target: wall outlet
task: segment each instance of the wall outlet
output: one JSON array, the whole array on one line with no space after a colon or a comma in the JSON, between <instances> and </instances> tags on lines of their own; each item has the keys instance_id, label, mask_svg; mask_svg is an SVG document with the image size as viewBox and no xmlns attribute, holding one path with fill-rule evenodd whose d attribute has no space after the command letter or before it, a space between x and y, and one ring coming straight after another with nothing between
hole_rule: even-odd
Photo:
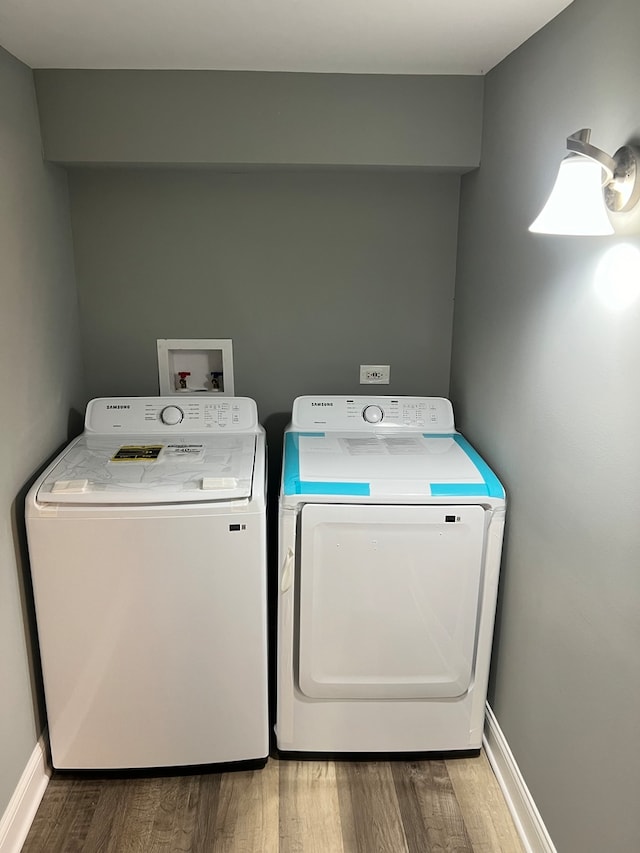
<instances>
[{"instance_id":1,"label":"wall outlet","mask_svg":"<svg viewBox=\"0 0 640 853\"><path fill-rule=\"evenodd\" d=\"M389 384L390 378L390 365L360 365L360 384Z\"/></svg>"}]
</instances>

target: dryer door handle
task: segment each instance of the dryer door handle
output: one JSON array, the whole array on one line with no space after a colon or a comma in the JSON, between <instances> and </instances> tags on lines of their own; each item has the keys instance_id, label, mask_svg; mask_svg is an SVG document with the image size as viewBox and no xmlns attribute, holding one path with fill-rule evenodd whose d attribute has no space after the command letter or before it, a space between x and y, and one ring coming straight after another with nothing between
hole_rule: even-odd
<instances>
[{"instance_id":1,"label":"dryer door handle","mask_svg":"<svg viewBox=\"0 0 640 853\"><path fill-rule=\"evenodd\" d=\"M281 592L284 593L291 587L293 579L293 567L294 555L292 549L288 547L286 556L283 564L281 582Z\"/></svg>"}]
</instances>

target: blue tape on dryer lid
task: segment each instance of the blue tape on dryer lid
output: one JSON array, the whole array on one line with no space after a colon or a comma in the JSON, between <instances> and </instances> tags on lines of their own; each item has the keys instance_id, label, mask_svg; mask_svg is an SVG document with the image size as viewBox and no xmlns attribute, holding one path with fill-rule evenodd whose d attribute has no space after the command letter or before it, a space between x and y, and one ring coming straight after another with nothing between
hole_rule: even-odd
<instances>
[{"instance_id":1,"label":"blue tape on dryer lid","mask_svg":"<svg viewBox=\"0 0 640 853\"><path fill-rule=\"evenodd\" d=\"M371 496L371 486L369 482L344 482L313 480L302 480L300 470L300 438L325 438L325 432L303 433L288 432L285 436L285 449L283 482L285 495L316 495ZM505 498L505 492L498 478L475 450L464 437L457 433L437 434L426 433L422 436L427 439L447 439L454 442L467 457L477 471L482 481L477 483L459 482L432 482L428 484L429 492L433 497L486 497Z\"/></svg>"}]
</instances>

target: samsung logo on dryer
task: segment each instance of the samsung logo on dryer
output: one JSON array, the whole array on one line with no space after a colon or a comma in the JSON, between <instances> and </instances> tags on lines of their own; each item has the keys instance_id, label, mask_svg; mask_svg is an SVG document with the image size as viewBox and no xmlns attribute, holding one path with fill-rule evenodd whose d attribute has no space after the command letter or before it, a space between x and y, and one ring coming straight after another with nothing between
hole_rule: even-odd
<instances>
[{"instance_id":1,"label":"samsung logo on dryer","mask_svg":"<svg viewBox=\"0 0 640 853\"><path fill-rule=\"evenodd\" d=\"M125 409L129 409L132 407L128 404L118 405L113 404L109 404L105 407L109 410L114 410L112 409L120 410Z\"/></svg>"},{"instance_id":2,"label":"samsung logo on dryer","mask_svg":"<svg viewBox=\"0 0 640 853\"><path fill-rule=\"evenodd\" d=\"M312 402L311 405L313 407L333 407L334 403L332 402Z\"/></svg>"}]
</instances>

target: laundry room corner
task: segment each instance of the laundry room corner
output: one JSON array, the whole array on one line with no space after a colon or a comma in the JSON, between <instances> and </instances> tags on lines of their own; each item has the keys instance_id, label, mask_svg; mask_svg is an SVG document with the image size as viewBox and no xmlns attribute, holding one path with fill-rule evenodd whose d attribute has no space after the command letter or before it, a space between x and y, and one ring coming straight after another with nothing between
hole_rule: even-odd
<instances>
[{"instance_id":1,"label":"laundry room corner","mask_svg":"<svg viewBox=\"0 0 640 853\"><path fill-rule=\"evenodd\" d=\"M132 849L240 847L405 853L429 847L516 853L631 853L640 838L639 646L640 360L640 103L638 94L639 0L462 1L454 7L415 0L219 2L12 0L0 5L0 359L4 396L0 444L0 853L65 853L74 846ZM584 227L581 184L573 184L569 222L539 221L563 174L586 165L599 226Z\"/></svg>"}]
</instances>

